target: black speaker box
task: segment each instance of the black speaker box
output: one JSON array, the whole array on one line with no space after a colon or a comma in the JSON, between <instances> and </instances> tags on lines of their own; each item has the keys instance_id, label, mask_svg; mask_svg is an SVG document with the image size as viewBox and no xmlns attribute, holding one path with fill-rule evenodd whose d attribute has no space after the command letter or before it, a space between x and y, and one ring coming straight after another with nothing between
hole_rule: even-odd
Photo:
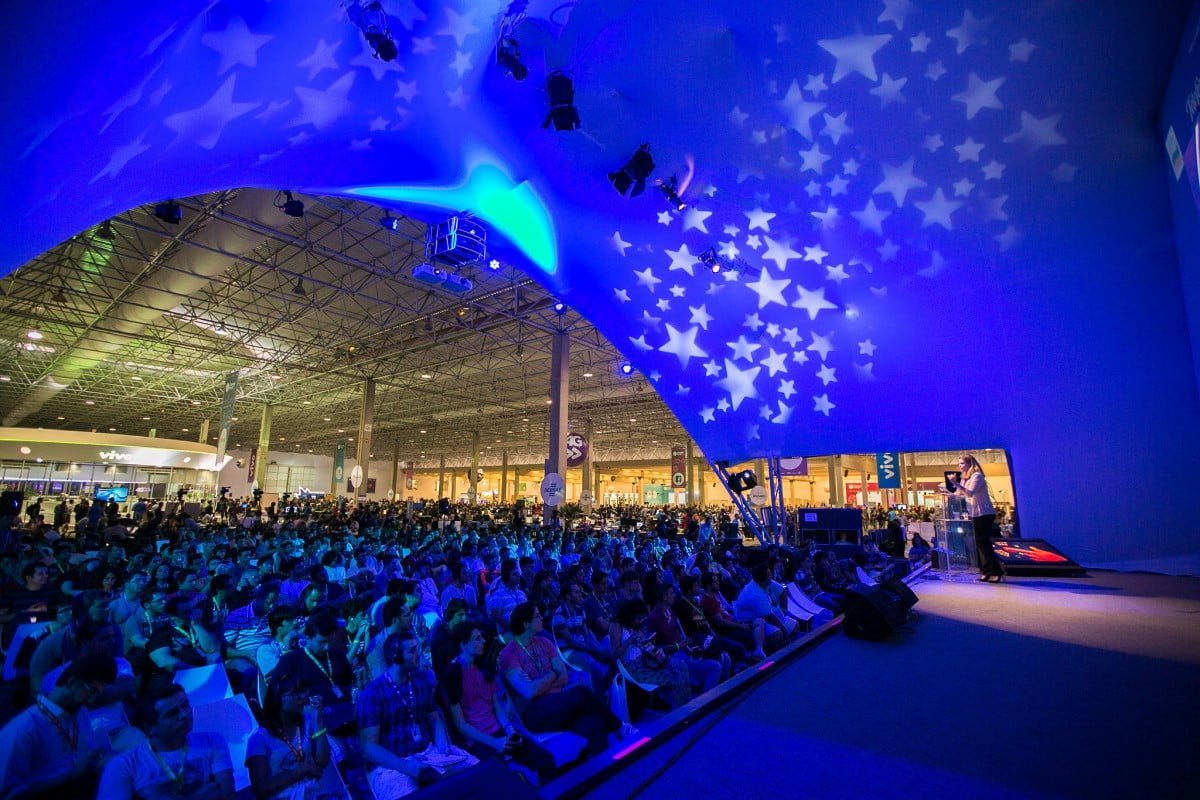
<instances>
[{"instance_id":1,"label":"black speaker box","mask_svg":"<svg viewBox=\"0 0 1200 800\"><path fill-rule=\"evenodd\" d=\"M887 638L906 622L909 608L916 602L915 595L904 586L905 592L913 598L912 604L895 591L886 586L868 586L856 584L847 589L845 618L843 624L846 633L852 637L876 641Z\"/></svg>"},{"instance_id":2,"label":"black speaker box","mask_svg":"<svg viewBox=\"0 0 1200 800\"><path fill-rule=\"evenodd\" d=\"M0 496L0 516L19 516L23 505L23 493L19 491L4 491Z\"/></svg>"},{"instance_id":3,"label":"black speaker box","mask_svg":"<svg viewBox=\"0 0 1200 800\"><path fill-rule=\"evenodd\" d=\"M894 594L898 597L902 605L906 612L919 602L919 598L911 588L899 578L895 578L885 582L882 586L885 590Z\"/></svg>"},{"instance_id":4,"label":"black speaker box","mask_svg":"<svg viewBox=\"0 0 1200 800\"><path fill-rule=\"evenodd\" d=\"M541 800L541 796L498 759L484 759L478 764L446 777L421 790L408 795L413 800L473 800L482 797L498 797L507 800Z\"/></svg>"}]
</instances>

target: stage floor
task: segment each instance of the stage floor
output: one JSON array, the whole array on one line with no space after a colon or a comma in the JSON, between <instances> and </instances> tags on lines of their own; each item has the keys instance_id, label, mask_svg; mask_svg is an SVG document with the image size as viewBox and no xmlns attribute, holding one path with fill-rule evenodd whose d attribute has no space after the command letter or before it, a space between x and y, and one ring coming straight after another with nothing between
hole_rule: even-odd
<instances>
[{"instance_id":1,"label":"stage floor","mask_svg":"<svg viewBox=\"0 0 1200 800\"><path fill-rule=\"evenodd\" d=\"M996 586L973 581L925 579L914 587L920 597L918 625L881 643L856 641L839 632L725 709L711 713L591 792L589 797L820 798L920 797L1023 798L1195 797L1200 781L1200 586L1199 578L1095 571L1083 578L1017 577Z\"/></svg>"}]
</instances>

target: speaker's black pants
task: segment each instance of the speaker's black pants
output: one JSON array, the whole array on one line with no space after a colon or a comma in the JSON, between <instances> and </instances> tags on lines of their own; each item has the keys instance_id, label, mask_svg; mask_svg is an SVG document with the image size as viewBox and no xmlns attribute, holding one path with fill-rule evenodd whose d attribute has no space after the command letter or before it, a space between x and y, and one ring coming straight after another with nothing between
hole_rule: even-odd
<instances>
[{"instance_id":1,"label":"speaker's black pants","mask_svg":"<svg viewBox=\"0 0 1200 800\"><path fill-rule=\"evenodd\" d=\"M988 575L997 575L1002 574L1002 569L992 549L991 543L995 517L994 513L972 518L977 556L981 573Z\"/></svg>"}]
</instances>

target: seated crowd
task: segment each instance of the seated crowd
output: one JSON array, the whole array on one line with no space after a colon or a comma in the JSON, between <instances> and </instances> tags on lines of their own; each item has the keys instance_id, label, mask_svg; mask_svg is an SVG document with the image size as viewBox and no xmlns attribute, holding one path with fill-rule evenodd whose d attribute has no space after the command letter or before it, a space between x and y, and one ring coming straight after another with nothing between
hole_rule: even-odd
<instances>
[{"instance_id":1,"label":"seated crowd","mask_svg":"<svg viewBox=\"0 0 1200 800\"><path fill-rule=\"evenodd\" d=\"M234 797L234 766L228 741L219 732L193 730L193 705L178 680L183 672L216 665L253 710L257 727L245 743L244 765L254 798L321 797L332 784L354 798L394 799L486 759L502 759L534 786L633 733L627 704L674 710L842 609L846 587L887 569L887 558L870 545L857 563L771 546L749 567L715 538L711 519L690 511L676 524L649 517L643 531L633 520L642 510L612 511L612 527L545 530L516 517L500 525L465 507L425 519L392 504L303 506L286 514L229 503L195 521L143 502L131 520L75 514L76 523L26 528L3 525L9 549L0 553L0 644L5 649L4 726L0 731L0 800L39 797Z\"/></svg>"}]
</instances>

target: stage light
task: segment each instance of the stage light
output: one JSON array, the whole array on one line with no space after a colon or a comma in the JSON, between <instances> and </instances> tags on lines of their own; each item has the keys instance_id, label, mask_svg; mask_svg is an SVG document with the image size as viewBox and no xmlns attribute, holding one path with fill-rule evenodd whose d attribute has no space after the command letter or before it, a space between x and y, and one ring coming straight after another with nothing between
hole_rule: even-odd
<instances>
[{"instance_id":1,"label":"stage light","mask_svg":"<svg viewBox=\"0 0 1200 800\"><path fill-rule=\"evenodd\" d=\"M554 303L552 307L553 311L560 316L566 314L567 306L563 301L559 301Z\"/></svg>"},{"instance_id":2,"label":"stage light","mask_svg":"<svg viewBox=\"0 0 1200 800\"><path fill-rule=\"evenodd\" d=\"M710 270L713 274L719 273L723 270L724 266L714 248L709 248L699 254L698 258L702 264Z\"/></svg>"},{"instance_id":3,"label":"stage light","mask_svg":"<svg viewBox=\"0 0 1200 800\"><path fill-rule=\"evenodd\" d=\"M180 223L182 218L182 209L180 205L171 200L158 204L154 208L153 216L165 223L174 225Z\"/></svg>"},{"instance_id":4,"label":"stage light","mask_svg":"<svg viewBox=\"0 0 1200 800\"><path fill-rule=\"evenodd\" d=\"M502 267L501 263L499 260L492 258L488 263L488 269L494 272L499 271Z\"/></svg>"},{"instance_id":5,"label":"stage light","mask_svg":"<svg viewBox=\"0 0 1200 800\"><path fill-rule=\"evenodd\" d=\"M729 488L733 491L738 494L751 489L758 485L757 478L753 470L746 469L729 475Z\"/></svg>"},{"instance_id":6,"label":"stage light","mask_svg":"<svg viewBox=\"0 0 1200 800\"><path fill-rule=\"evenodd\" d=\"M682 201L677 192L677 177L673 175L670 179L659 187L660 191L671 207L680 212L684 211L687 207L686 203Z\"/></svg>"},{"instance_id":7,"label":"stage light","mask_svg":"<svg viewBox=\"0 0 1200 800\"><path fill-rule=\"evenodd\" d=\"M294 198L292 192L287 190L283 190L277 193L274 205L289 216L298 218L304 216L304 203ZM281 202L280 198L281 194L283 198Z\"/></svg>"},{"instance_id":8,"label":"stage light","mask_svg":"<svg viewBox=\"0 0 1200 800\"><path fill-rule=\"evenodd\" d=\"M297 277L296 283L292 290L292 294L302 297L306 295L306 291L301 277Z\"/></svg>"},{"instance_id":9,"label":"stage light","mask_svg":"<svg viewBox=\"0 0 1200 800\"><path fill-rule=\"evenodd\" d=\"M577 130L580 126L580 119L578 111L574 106L574 96L575 92L572 78L559 69L548 76L546 84L546 90L549 96L550 109L542 127L547 128L553 123L555 130L559 131L568 130Z\"/></svg>"},{"instance_id":10,"label":"stage light","mask_svg":"<svg viewBox=\"0 0 1200 800\"><path fill-rule=\"evenodd\" d=\"M398 55L398 49L388 27L387 16L379 0L361 0L357 3L352 0L346 4L347 14L350 20L362 33L372 51L374 57L386 62L394 61Z\"/></svg>"},{"instance_id":11,"label":"stage light","mask_svg":"<svg viewBox=\"0 0 1200 800\"><path fill-rule=\"evenodd\" d=\"M379 218L378 222L380 226L387 230L394 232L398 231L399 227L399 219L391 216L389 212L385 211L383 216Z\"/></svg>"},{"instance_id":12,"label":"stage light","mask_svg":"<svg viewBox=\"0 0 1200 800\"><path fill-rule=\"evenodd\" d=\"M96 230L96 236L101 239L108 241L115 239L115 232L110 222L106 220Z\"/></svg>"},{"instance_id":13,"label":"stage light","mask_svg":"<svg viewBox=\"0 0 1200 800\"><path fill-rule=\"evenodd\" d=\"M608 179L618 193L627 198L631 198L641 194L645 188L645 183L653 170L655 165L650 153L648 144L643 144L630 158L622 169L608 174Z\"/></svg>"},{"instance_id":14,"label":"stage light","mask_svg":"<svg viewBox=\"0 0 1200 800\"><path fill-rule=\"evenodd\" d=\"M619 372L623 375L627 376L632 375L634 369L633 365L629 362L622 362L619 367Z\"/></svg>"},{"instance_id":15,"label":"stage light","mask_svg":"<svg viewBox=\"0 0 1200 800\"><path fill-rule=\"evenodd\" d=\"M522 63L519 42L511 36L501 37L497 45L496 62L504 73L519 82L525 80L528 75L528 68Z\"/></svg>"}]
</instances>

